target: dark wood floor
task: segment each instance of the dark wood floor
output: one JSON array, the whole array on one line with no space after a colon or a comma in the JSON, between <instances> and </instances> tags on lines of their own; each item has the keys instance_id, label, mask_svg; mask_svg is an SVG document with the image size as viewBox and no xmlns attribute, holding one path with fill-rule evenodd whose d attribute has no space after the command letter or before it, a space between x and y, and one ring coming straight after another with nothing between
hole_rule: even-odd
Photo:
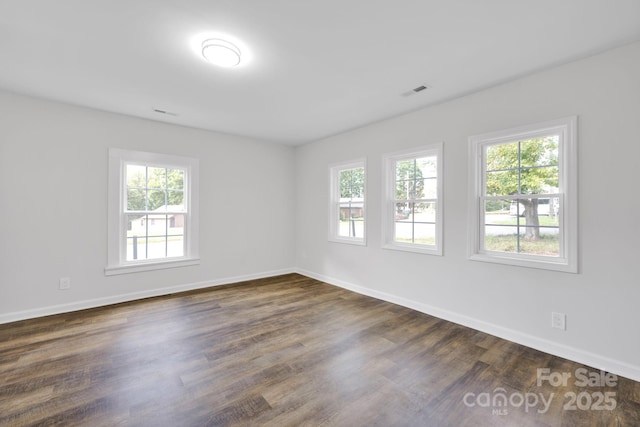
<instances>
[{"instance_id":1,"label":"dark wood floor","mask_svg":"<svg viewBox=\"0 0 640 427\"><path fill-rule=\"evenodd\" d=\"M574 372L584 366L413 311L294 274L43 318L0 325L0 425L165 426L252 425L303 426L640 426L640 383L619 378L615 386L577 387ZM566 386L537 385L537 368L548 368L550 373L572 373ZM572 393L576 394L575 410L570 410ZM533 395L540 400L534 407Z\"/></svg>"}]
</instances>

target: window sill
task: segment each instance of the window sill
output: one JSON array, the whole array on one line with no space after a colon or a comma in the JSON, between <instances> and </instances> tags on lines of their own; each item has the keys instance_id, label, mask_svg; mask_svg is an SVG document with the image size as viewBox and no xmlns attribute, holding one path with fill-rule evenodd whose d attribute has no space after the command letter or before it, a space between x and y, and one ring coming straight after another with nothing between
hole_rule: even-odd
<instances>
[{"instance_id":1,"label":"window sill","mask_svg":"<svg viewBox=\"0 0 640 427\"><path fill-rule=\"evenodd\" d=\"M109 266L105 267L105 276L125 274L165 269L182 267L196 265L200 264L200 258L180 258L182 259L170 260L171 261L165 260L153 262L136 263L121 265Z\"/></svg>"},{"instance_id":2,"label":"window sill","mask_svg":"<svg viewBox=\"0 0 640 427\"><path fill-rule=\"evenodd\" d=\"M474 254L469 257L470 260L502 264L515 266L549 270L570 273L578 273L577 265L570 263L566 259L548 260L536 260L513 257L507 255L497 254Z\"/></svg>"},{"instance_id":3,"label":"window sill","mask_svg":"<svg viewBox=\"0 0 640 427\"><path fill-rule=\"evenodd\" d=\"M383 249L393 250L397 251L410 252L430 255L441 256L443 255L442 250L433 246L419 245L413 245L407 244L405 245L392 243L388 243L383 245Z\"/></svg>"},{"instance_id":4,"label":"window sill","mask_svg":"<svg viewBox=\"0 0 640 427\"><path fill-rule=\"evenodd\" d=\"M341 243L360 246L366 246L366 240L362 239L352 238L348 238L330 237L328 240L331 242L337 243Z\"/></svg>"}]
</instances>

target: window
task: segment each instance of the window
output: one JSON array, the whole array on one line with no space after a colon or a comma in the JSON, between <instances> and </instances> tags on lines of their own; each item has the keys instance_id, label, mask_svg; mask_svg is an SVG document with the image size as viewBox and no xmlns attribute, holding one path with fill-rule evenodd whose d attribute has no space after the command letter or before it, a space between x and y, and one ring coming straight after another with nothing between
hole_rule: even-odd
<instances>
[{"instance_id":1,"label":"window","mask_svg":"<svg viewBox=\"0 0 640 427\"><path fill-rule=\"evenodd\" d=\"M176 156L116 149L109 149L109 167L108 264L104 272L108 275L198 264L198 160Z\"/></svg>"},{"instance_id":2,"label":"window","mask_svg":"<svg viewBox=\"0 0 640 427\"><path fill-rule=\"evenodd\" d=\"M347 163L330 166L330 233L329 240L339 242L365 245L366 225L365 220L366 210L365 191L366 183L365 160L361 160Z\"/></svg>"},{"instance_id":3,"label":"window","mask_svg":"<svg viewBox=\"0 0 640 427\"><path fill-rule=\"evenodd\" d=\"M576 116L534 125L470 137L470 221L470 259L571 272L577 272L577 167Z\"/></svg>"},{"instance_id":4,"label":"window","mask_svg":"<svg viewBox=\"0 0 640 427\"><path fill-rule=\"evenodd\" d=\"M442 143L417 149L384 155L386 183L386 192L383 224L384 248L442 255Z\"/></svg>"}]
</instances>

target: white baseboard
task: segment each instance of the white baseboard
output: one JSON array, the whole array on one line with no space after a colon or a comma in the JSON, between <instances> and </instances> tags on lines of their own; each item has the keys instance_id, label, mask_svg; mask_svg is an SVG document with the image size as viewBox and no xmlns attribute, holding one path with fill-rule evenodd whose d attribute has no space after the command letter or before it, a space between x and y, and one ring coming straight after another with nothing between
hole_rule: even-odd
<instances>
[{"instance_id":1,"label":"white baseboard","mask_svg":"<svg viewBox=\"0 0 640 427\"><path fill-rule=\"evenodd\" d=\"M0 314L0 324L40 317L70 312L136 300L146 298L171 294L204 288L224 285L276 276L285 274L294 273L295 269L291 268L225 278L167 287L98 298L22 311Z\"/></svg>"},{"instance_id":2,"label":"white baseboard","mask_svg":"<svg viewBox=\"0 0 640 427\"><path fill-rule=\"evenodd\" d=\"M577 362L591 367L613 373L640 382L640 367L603 356L524 333L480 320L461 314L414 301L388 293L382 292L302 269L296 269L297 273L364 295L399 305L458 324L550 354Z\"/></svg>"}]
</instances>

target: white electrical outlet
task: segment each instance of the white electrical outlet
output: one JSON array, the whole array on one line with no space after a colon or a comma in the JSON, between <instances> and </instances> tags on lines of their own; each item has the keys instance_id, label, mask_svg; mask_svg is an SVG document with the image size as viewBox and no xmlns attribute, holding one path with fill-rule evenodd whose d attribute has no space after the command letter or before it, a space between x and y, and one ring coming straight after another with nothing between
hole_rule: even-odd
<instances>
[{"instance_id":1,"label":"white electrical outlet","mask_svg":"<svg viewBox=\"0 0 640 427\"><path fill-rule=\"evenodd\" d=\"M71 282L69 277L63 277L59 279L59 289L62 290L70 289L71 285Z\"/></svg>"},{"instance_id":2,"label":"white electrical outlet","mask_svg":"<svg viewBox=\"0 0 640 427\"><path fill-rule=\"evenodd\" d=\"M552 312L552 321L551 325L554 329L555 328L563 330L566 330L566 314L564 313Z\"/></svg>"}]
</instances>

